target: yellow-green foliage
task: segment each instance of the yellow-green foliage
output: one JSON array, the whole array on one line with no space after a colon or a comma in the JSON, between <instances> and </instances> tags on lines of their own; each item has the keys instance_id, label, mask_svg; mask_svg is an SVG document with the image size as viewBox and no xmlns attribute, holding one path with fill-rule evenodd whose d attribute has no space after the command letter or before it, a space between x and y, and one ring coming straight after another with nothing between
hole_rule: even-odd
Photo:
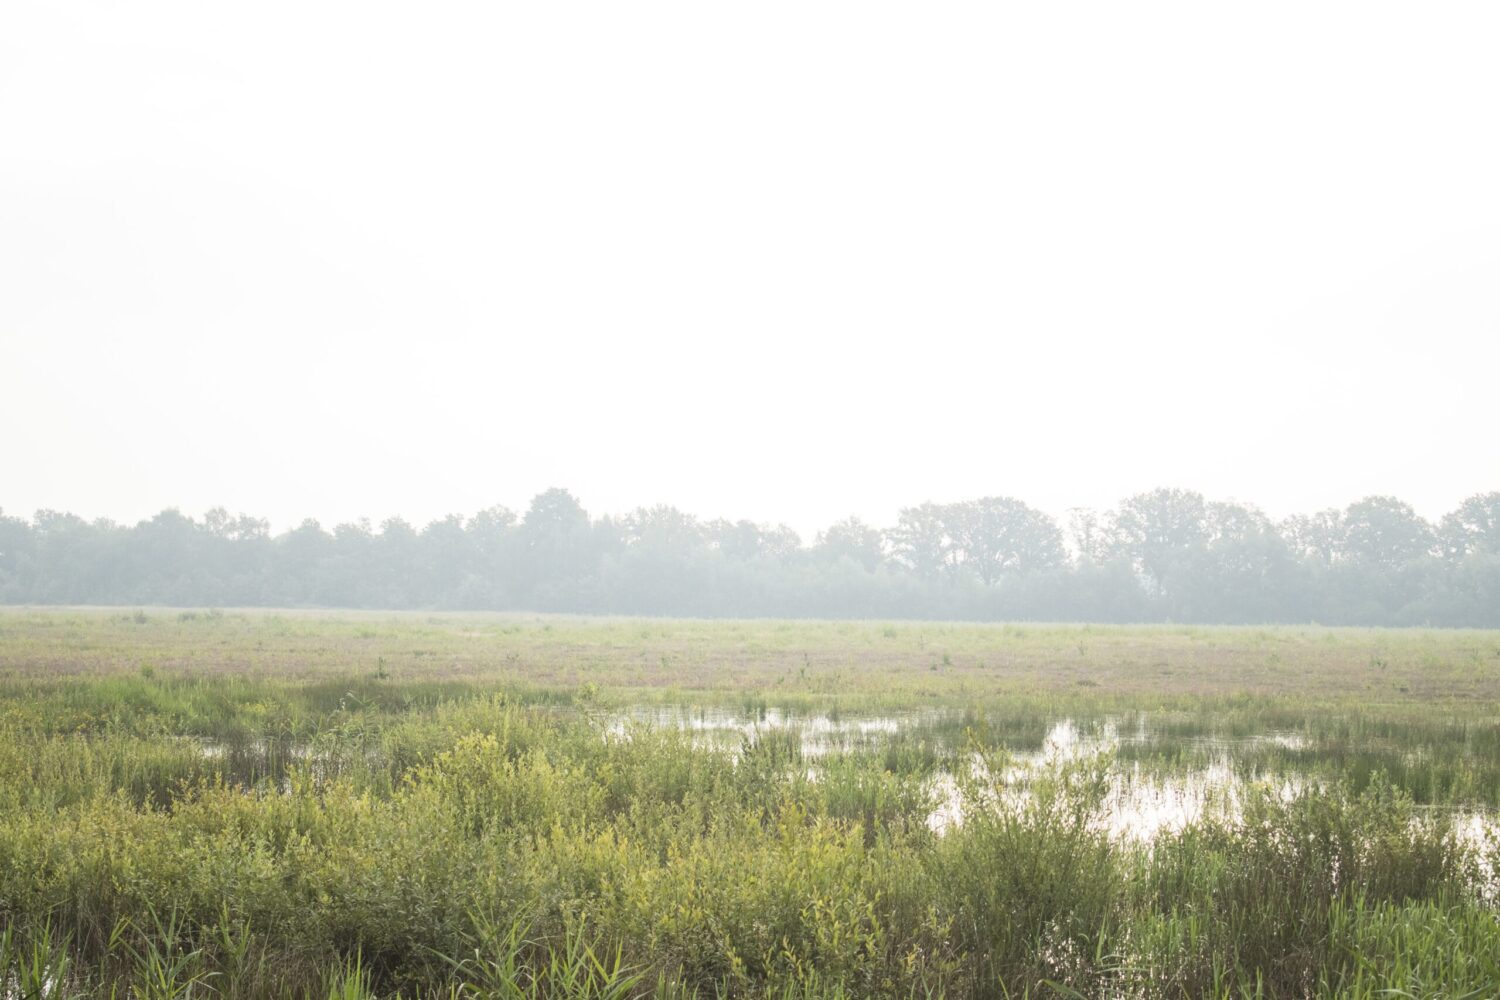
<instances>
[{"instance_id":1,"label":"yellow-green foliage","mask_svg":"<svg viewBox=\"0 0 1500 1000\"><path fill-rule=\"evenodd\" d=\"M1102 709L1098 694L1010 696L964 705L891 738L809 754L793 730L758 730L731 747L709 747L676 726L622 725L606 693L526 678L433 682L418 677L214 675L164 666L151 673L64 679L35 670L0 681L0 983L50 997L627 997L1384 996L1493 996L1500 992L1500 942L1485 846L1459 838L1448 810L1416 807L1412 790L1463 791L1482 804L1492 735L1479 719L1420 708L1303 707L1268 696L1137 702L1131 710L1154 712L1163 738L1127 763L1160 769L1194 766L1198 736L1294 728L1308 746L1252 751L1256 767L1287 763L1319 777L1296 796L1249 791L1241 819L1207 817L1145 846L1110 838L1102 821L1117 760L1086 757L1018 787L1008 776L1012 750L1034 748L1061 708L1082 719ZM964 822L938 834L928 824L940 772L959 774ZM772 642L769 625L724 627L725 643ZM845 642L890 642L881 629L839 625ZM806 705L767 688L755 712ZM1090 647L1124 640L1091 632ZM321 633L298 624L297 643ZM1405 771L1375 766L1408 757Z\"/></svg>"}]
</instances>

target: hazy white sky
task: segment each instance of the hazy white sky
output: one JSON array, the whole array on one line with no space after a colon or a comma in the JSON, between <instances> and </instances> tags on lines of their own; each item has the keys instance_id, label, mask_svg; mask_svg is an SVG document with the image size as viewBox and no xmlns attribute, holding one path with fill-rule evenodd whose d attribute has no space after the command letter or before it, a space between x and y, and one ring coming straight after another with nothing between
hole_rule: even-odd
<instances>
[{"instance_id":1,"label":"hazy white sky","mask_svg":"<svg viewBox=\"0 0 1500 1000\"><path fill-rule=\"evenodd\" d=\"M1277 515L1393 492L1432 517L1500 481L1500 9L1490 3L688 3L4 2L0 7L0 505L13 514L49 507L132 521L171 504L193 514L218 504L288 524L400 513L417 522L570 486L596 514L667 501L699 514L787 521L807 534L850 512L884 525L903 504L1005 493L1058 513L1164 484L1257 502Z\"/></svg>"}]
</instances>

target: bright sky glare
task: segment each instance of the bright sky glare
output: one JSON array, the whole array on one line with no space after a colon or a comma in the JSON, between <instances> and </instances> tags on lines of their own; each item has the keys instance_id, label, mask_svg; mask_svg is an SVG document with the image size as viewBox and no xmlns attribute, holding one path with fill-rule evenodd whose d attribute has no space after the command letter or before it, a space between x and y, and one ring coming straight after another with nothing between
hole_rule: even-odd
<instances>
[{"instance_id":1,"label":"bright sky glare","mask_svg":"<svg viewBox=\"0 0 1500 1000\"><path fill-rule=\"evenodd\" d=\"M1472 493L1500 486L1500 7L1489 3L699 3L74 2L6 0L0 25L0 506L22 515L42 506L131 522L170 505L196 515L217 504L289 525L401 514L417 522L569 486L595 514L665 501L701 515L789 522L805 535L851 512L885 526L905 504L1003 494L1059 514L1164 484L1257 503L1277 516L1392 492L1435 518Z\"/></svg>"}]
</instances>

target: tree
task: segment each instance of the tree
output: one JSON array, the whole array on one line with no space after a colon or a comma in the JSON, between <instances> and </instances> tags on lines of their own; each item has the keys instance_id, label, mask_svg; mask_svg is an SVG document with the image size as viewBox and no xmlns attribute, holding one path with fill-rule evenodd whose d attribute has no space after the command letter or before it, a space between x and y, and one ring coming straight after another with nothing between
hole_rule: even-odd
<instances>
[{"instance_id":1,"label":"tree","mask_svg":"<svg viewBox=\"0 0 1500 1000\"><path fill-rule=\"evenodd\" d=\"M465 524L470 547L474 555L476 572L489 586L492 601L500 600L514 561L512 547L516 532L516 514L507 508L497 505L478 512Z\"/></svg>"},{"instance_id":2,"label":"tree","mask_svg":"<svg viewBox=\"0 0 1500 1000\"><path fill-rule=\"evenodd\" d=\"M826 561L835 562L846 559L861 566L868 572L874 572L885 560L885 541L880 531L866 524L857 517L852 516L831 526L816 537L815 552Z\"/></svg>"},{"instance_id":3,"label":"tree","mask_svg":"<svg viewBox=\"0 0 1500 1000\"><path fill-rule=\"evenodd\" d=\"M1077 507L1069 509L1069 537L1081 563L1098 565L1107 562L1115 544L1107 523L1096 511L1090 508Z\"/></svg>"},{"instance_id":4,"label":"tree","mask_svg":"<svg viewBox=\"0 0 1500 1000\"><path fill-rule=\"evenodd\" d=\"M527 591L538 598L544 606L574 605L576 595L565 594L561 587L568 583L576 583L589 571L592 562L591 525L589 515L566 489L552 488L534 497L518 530L522 583Z\"/></svg>"},{"instance_id":5,"label":"tree","mask_svg":"<svg viewBox=\"0 0 1500 1000\"><path fill-rule=\"evenodd\" d=\"M1173 614L1189 619L1229 622L1273 621L1282 617L1296 591L1293 571L1294 559L1283 537L1267 516L1255 507L1233 503L1211 502L1206 505L1206 544L1193 549L1174 569L1174 581L1180 583L1172 605Z\"/></svg>"},{"instance_id":6,"label":"tree","mask_svg":"<svg viewBox=\"0 0 1500 1000\"><path fill-rule=\"evenodd\" d=\"M1051 518L1020 501L1009 497L989 497L949 506L946 510L947 535L964 566L973 571L986 586L991 586L1005 576L1032 571L1056 568L1065 561L1061 532Z\"/></svg>"},{"instance_id":7,"label":"tree","mask_svg":"<svg viewBox=\"0 0 1500 1000\"><path fill-rule=\"evenodd\" d=\"M276 538L278 593L291 604L328 603L328 561L333 551L334 540L316 519L307 518L298 527Z\"/></svg>"},{"instance_id":8,"label":"tree","mask_svg":"<svg viewBox=\"0 0 1500 1000\"><path fill-rule=\"evenodd\" d=\"M466 528L472 535L494 541L504 538L516 523L516 515L505 506L496 505L480 511L468 520Z\"/></svg>"},{"instance_id":9,"label":"tree","mask_svg":"<svg viewBox=\"0 0 1500 1000\"><path fill-rule=\"evenodd\" d=\"M31 548L31 528L23 519L6 516L0 507L0 572L14 572L18 567L22 554Z\"/></svg>"},{"instance_id":10,"label":"tree","mask_svg":"<svg viewBox=\"0 0 1500 1000\"><path fill-rule=\"evenodd\" d=\"M356 521L339 523L334 530L331 563L326 572L332 590L340 594L349 595L346 599L361 605L400 606L399 593L393 593L384 583L386 561L382 558L381 541L376 535L369 520L362 518Z\"/></svg>"},{"instance_id":11,"label":"tree","mask_svg":"<svg viewBox=\"0 0 1500 1000\"><path fill-rule=\"evenodd\" d=\"M802 540L797 531L784 523L761 527L761 550L764 555L779 561L785 561L797 555L802 549Z\"/></svg>"},{"instance_id":12,"label":"tree","mask_svg":"<svg viewBox=\"0 0 1500 1000\"><path fill-rule=\"evenodd\" d=\"M1206 503L1204 526L1209 544L1256 539L1275 530L1269 518L1259 509L1253 506L1229 502L1215 502Z\"/></svg>"},{"instance_id":13,"label":"tree","mask_svg":"<svg viewBox=\"0 0 1500 1000\"><path fill-rule=\"evenodd\" d=\"M214 507L207 511L198 527L194 555L197 566L196 574L201 580L192 596L203 603L246 604L264 603L268 597L266 591L267 567L272 555L269 522L242 514L232 515L223 507ZM340 603L347 603L352 597L338 597Z\"/></svg>"},{"instance_id":14,"label":"tree","mask_svg":"<svg viewBox=\"0 0 1500 1000\"><path fill-rule=\"evenodd\" d=\"M529 547L543 546L558 539L570 538L588 529L590 521L587 513L568 490L560 488L552 488L533 498L521 525Z\"/></svg>"},{"instance_id":15,"label":"tree","mask_svg":"<svg viewBox=\"0 0 1500 1000\"><path fill-rule=\"evenodd\" d=\"M1163 593L1170 569L1209 540L1208 510L1203 495L1193 491L1164 488L1135 495L1124 500L1111 519L1111 529L1118 547L1148 579L1156 593Z\"/></svg>"},{"instance_id":16,"label":"tree","mask_svg":"<svg viewBox=\"0 0 1500 1000\"><path fill-rule=\"evenodd\" d=\"M474 571L474 556L470 545L471 537L466 530L463 516L451 514L443 518L430 522L422 531L418 539L418 559L426 601L451 605L454 595Z\"/></svg>"},{"instance_id":17,"label":"tree","mask_svg":"<svg viewBox=\"0 0 1500 1000\"><path fill-rule=\"evenodd\" d=\"M733 522L723 519L715 519L702 528L709 545L730 561L741 562L761 558L783 560L797 553L801 547L801 537L792 529L784 524L772 526L762 525L743 519Z\"/></svg>"},{"instance_id":18,"label":"tree","mask_svg":"<svg viewBox=\"0 0 1500 1000\"><path fill-rule=\"evenodd\" d=\"M1439 534L1444 555L1451 559L1460 559L1472 553L1500 554L1500 491L1471 495L1454 511L1443 517Z\"/></svg>"},{"instance_id":19,"label":"tree","mask_svg":"<svg viewBox=\"0 0 1500 1000\"><path fill-rule=\"evenodd\" d=\"M735 561L744 561L757 557L761 551L761 533L759 527L751 521L745 520L733 522L723 519L717 519L705 525L705 534L711 546L728 560Z\"/></svg>"},{"instance_id":20,"label":"tree","mask_svg":"<svg viewBox=\"0 0 1500 1000\"><path fill-rule=\"evenodd\" d=\"M23 577L23 569L35 565L32 556L33 541L31 527L24 519L6 516L0 508L0 603L23 600L34 584Z\"/></svg>"},{"instance_id":21,"label":"tree","mask_svg":"<svg viewBox=\"0 0 1500 1000\"><path fill-rule=\"evenodd\" d=\"M649 508L638 508L622 520L622 535L627 545L651 549L659 552L685 556L695 552L704 546L706 540L704 532L696 518L669 505L659 505Z\"/></svg>"},{"instance_id":22,"label":"tree","mask_svg":"<svg viewBox=\"0 0 1500 1000\"><path fill-rule=\"evenodd\" d=\"M36 569L33 590L36 599L51 602L91 600L106 587L109 569L99 564L109 557L99 546L99 532L78 516L48 510L38 510L33 516L30 535L31 561ZM139 592L141 582L149 571L149 566L132 559L122 575L134 584L133 590Z\"/></svg>"},{"instance_id":23,"label":"tree","mask_svg":"<svg viewBox=\"0 0 1500 1000\"><path fill-rule=\"evenodd\" d=\"M132 549L144 578L143 596L152 601L171 604L191 603L195 595L204 589L205 578L202 541L206 538L201 526L175 508L167 508L148 520L139 523L134 534Z\"/></svg>"},{"instance_id":24,"label":"tree","mask_svg":"<svg viewBox=\"0 0 1500 1000\"><path fill-rule=\"evenodd\" d=\"M899 512L897 524L889 533L890 546L899 562L913 571L921 578L929 581L937 578L944 569L953 567L954 541L950 533L951 516L945 506L928 502L915 507L904 508Z\"/></svg>"},{"instance_id":25,"label":"tree","mask_svg":"<svg viewBox=\"0 0 1500 1000\"><path fill-rule=\"evenodd\" d=\"M1370 496L1350 505L1345 512L1342 550L1345 557L1362 566L1390 570L1399 568L1429 553L1435 543L1435 534L1431 526L1416 514L1411 506L1390 496Z\"/></svg>"},{"instance_id":26,"label":"tree","mask_svg":"<svg viewBox=\"0 0 1500 1000\"><path fill-rule=\"evenodd\" d=\"M1280 533L1293 553L1300 559L1325 567L1331 566L1343 553L1345 528L1343 513L1336 509L1328 509L1311 515L1293 515L1285 519L1280 526Z\"/></svg>"}]
</instances>

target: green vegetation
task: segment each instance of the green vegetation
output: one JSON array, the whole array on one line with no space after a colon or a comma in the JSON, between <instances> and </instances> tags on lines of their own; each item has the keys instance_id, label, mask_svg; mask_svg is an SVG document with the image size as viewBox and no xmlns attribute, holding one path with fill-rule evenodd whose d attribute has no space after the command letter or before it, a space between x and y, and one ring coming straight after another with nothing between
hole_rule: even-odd
<instances>
[{"instance_id":1,"label":"green vegetation","mask_svg":"<svg viewBox=\"0 0 1500 1000\"><path fill-rule=\"evenodd\" d=\"M1500 991L1500 921L1493 876L1500 854L1484 818L1500 801L1500 635L1488 632L683 621L476 616L11 610L0 618L0 987L20 997L999 997L1492 996ZM1204 779L1224 783L1196 809L1140 838L1119 833L1134 794Z\"/></svg>"}]
</instances>

